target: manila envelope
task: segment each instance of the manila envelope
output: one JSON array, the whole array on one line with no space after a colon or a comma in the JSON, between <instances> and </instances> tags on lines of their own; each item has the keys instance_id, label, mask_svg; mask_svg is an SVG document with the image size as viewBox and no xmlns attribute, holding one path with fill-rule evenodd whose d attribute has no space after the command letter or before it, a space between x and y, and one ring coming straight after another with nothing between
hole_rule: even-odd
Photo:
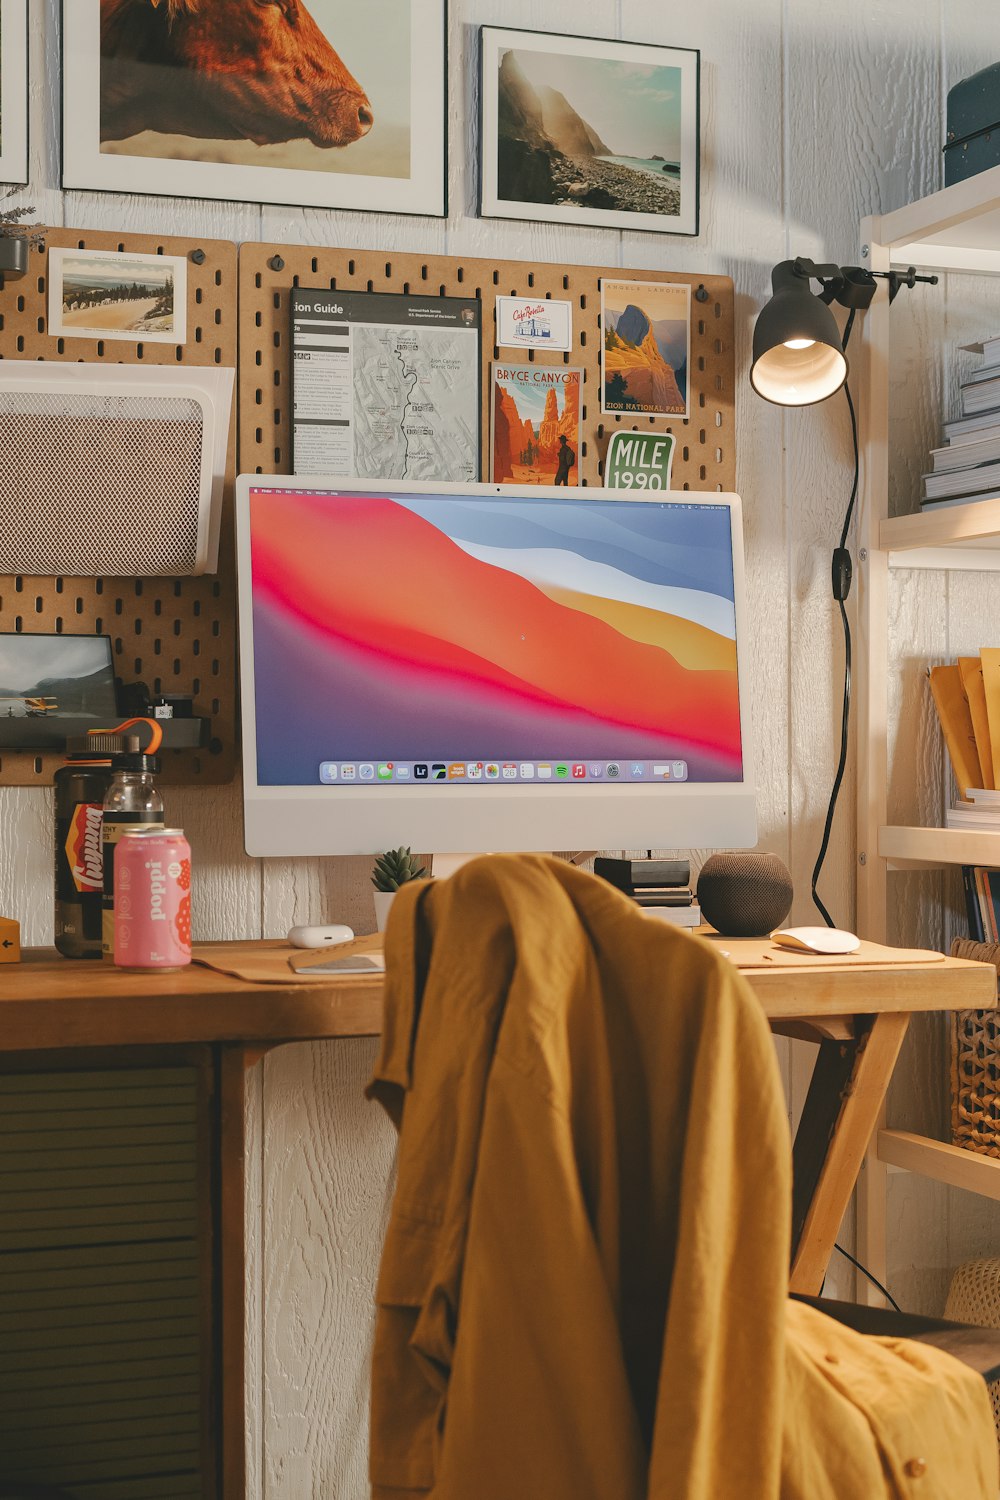
<instances>
[{"instance_id":1,"label":"manila envelope","mask_svg":"<svg viewBox=\"0 0 1000 1500\"><path fill-rule=\"evenodd\" d=\"M993 772L993 763L982 664L979 657L960 657L958 661L972 719L981 772L980 787L996 790L996 784Z\"/></svg>"},{"instance_id":2,"label":"manila envelope","mask_svg":"<svg viewBox=\"0 0 1000 1500\"><path fill-rule=\"evenodd\" d=\"M961 670L954 664L932 667L929 673L931 689L961 799L967 801L966 788L978 786L982 774L969 704L963 687Z\"/></svg>"},{"instance_id":3,"label":"manila envelope","mask_svg":"<svg viewBox=\"0 0 1000 1500\"><path fill-rule=\"evenodd\" d=\"M992 756L992 766L995 786L1000 786L1000 648L981 648L980 657L983 669L983 677Z\"/></svg>"}]
</instances>

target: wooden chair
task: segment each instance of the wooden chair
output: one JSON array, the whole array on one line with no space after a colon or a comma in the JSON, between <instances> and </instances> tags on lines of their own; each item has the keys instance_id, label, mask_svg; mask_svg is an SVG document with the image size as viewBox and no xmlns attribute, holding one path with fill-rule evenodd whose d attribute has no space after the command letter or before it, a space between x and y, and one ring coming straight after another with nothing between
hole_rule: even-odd
<instances>
[{"instance_id":1,"label":"wooden chair","mask_svg":"<svg viewBox=\"0 0 1000 1500\"><path fill-rule=\"evenodd\" d=\"M828 1316L862 1334L911 1339L933 1345L952 1355L979 1373L987 1383L1000 1378L1000 1329L978 1327L955 1322L810 1296L795 1295L795 1299L816 1308Z\"/></svg>"}]
</instances>

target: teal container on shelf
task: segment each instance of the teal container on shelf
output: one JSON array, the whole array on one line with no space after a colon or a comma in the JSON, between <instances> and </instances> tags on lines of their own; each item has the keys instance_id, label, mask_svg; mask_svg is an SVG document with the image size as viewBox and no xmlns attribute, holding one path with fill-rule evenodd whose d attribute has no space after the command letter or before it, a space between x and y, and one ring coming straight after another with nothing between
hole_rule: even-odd
<instances>
[{"instance_id":1,"label":"teal container on shelf","mask_svg":"<svg viewBox=\"0 0 1000 1500\"><path fill-rule=\"evenodd\" d=\"M964 79L949 90L947 98L947 138L944 148L945 182L947 186L967 179L1000 163L1000 63L995 63Z\"/></svg>"}]
</instances>

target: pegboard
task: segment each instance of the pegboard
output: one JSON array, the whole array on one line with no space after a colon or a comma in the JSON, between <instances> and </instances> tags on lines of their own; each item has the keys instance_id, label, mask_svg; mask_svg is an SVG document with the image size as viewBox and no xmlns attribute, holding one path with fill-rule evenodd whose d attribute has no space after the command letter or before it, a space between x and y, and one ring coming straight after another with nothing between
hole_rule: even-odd
<instances>
[{"instance_id":1,"label":"pegboard","mask_svg":"<svg viewBox=\"0 0 1000 1500\"><path fill-rule=\"evenodd\" d=\"M8 359L81 361L126 364L236 367L237 359L237 249L228 242L51 229L31 249L27 274L21 281L8 281L0 296L0 357ZM161 751L165 784L216 784L233 779L237 748L236 679L236 601L232 514L232 486L235 462L235 412L230 443L218 573L186 578L74 578L0 575L0 631L111 635L116 673L124 683L145 681L153 693L192 693L197 711L211 717L211 742L203 749ZM187 259L187 338L184 345L50 337L47 331L47 248L60 247L181 256ZM47 785L63 759L58 752L0 749L0 785Z\"/></svg>"},{"instance_id":2,"label":"pegboard","mask_svg":"<svg viewBox=\"0 0 1000 1500\"><path fill-rule=\"evenodd\" d=\"M240 253L240 472L288 473L291 465L290 289L294 287L475 297L482 302L482 479L489 479L489 438L490 367L493 360L528 360L541 366L582 365L579 471L582 484L601 485L606 449L615 426L673 432L676 442L673 466L674 489L733 491L735 487L734 356L734 287L730 278L610 267L570 266L268 245L245 244ZM600 325L600 278L691 284L691 417L670 419L632 414L601 415L600 380L603 343ZM497 295L572 300L574 348L568 353L500 351L493 344Z\"/></svg>"}]
</instances>

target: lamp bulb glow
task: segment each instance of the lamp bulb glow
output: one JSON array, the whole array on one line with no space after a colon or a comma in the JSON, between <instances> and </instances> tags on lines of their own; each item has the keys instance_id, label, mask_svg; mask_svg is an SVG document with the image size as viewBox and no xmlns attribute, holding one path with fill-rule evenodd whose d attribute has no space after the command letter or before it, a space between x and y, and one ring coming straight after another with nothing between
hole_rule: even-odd
<instances>
[{"instance_id":1,"label":"lamp bulb glow","mask_svg":"<svg viewBox=\"0 0 1000 1500\"><path fill-rule=\"evenodd\" d=\"M794 350L803 350L814 346L815 340L806 338L794 338L784 341L784 347Z\"/></svg>"}]
</instances>

